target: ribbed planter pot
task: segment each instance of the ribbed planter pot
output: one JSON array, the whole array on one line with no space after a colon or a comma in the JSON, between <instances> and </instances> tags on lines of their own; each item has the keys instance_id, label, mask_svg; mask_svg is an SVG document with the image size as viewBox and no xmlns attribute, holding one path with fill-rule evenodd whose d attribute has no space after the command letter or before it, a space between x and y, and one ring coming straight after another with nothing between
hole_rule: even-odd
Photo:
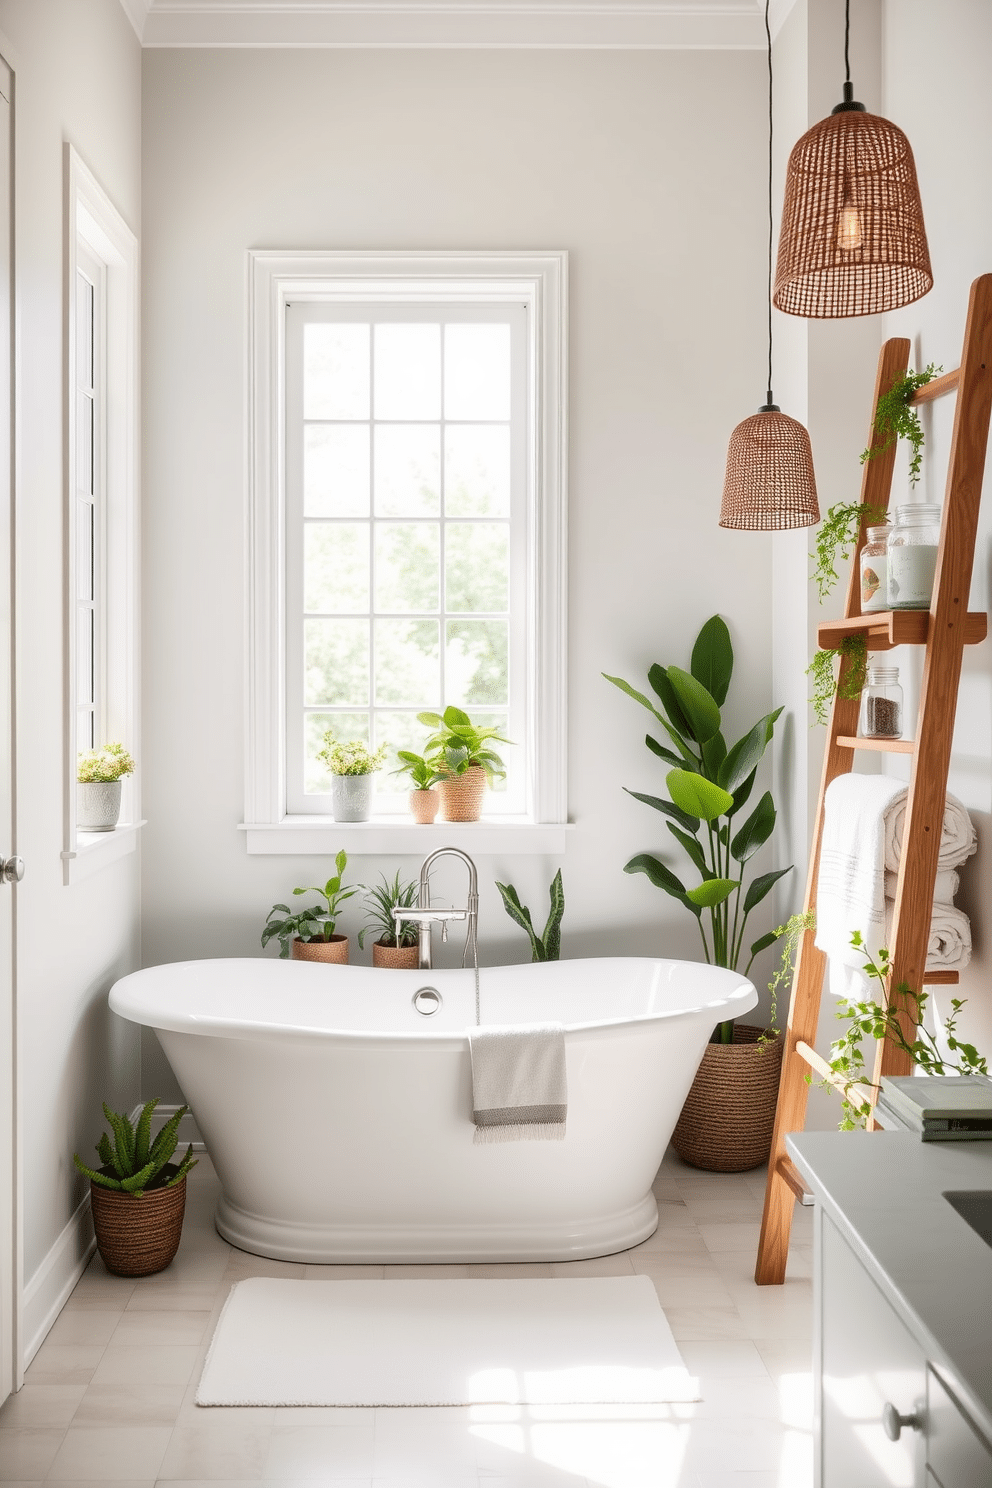
<instances>
[{"instance_id":1,"label":"ribbed planter pot","mask_svg":"<svg viewBox=\"0 0 992 1488\"><path fill-rule=\"evenodd\" d=\"M409 793L409 799L410 809L415 821L422 824L432 824L439 810L440 800L437 790L433 789L415 790Z\"/></svg>"},{"instance_id":2,"label":"ribbed planter pot","mask_svg":"<svg viewBox=\"0 0 992 1488\"><path fill-rule=\"evenodd\" d=\"M417 945L410 947L392 947L376 942L372 948L372 967L398 969L418 969L419 949Z\"/></svg>"},{"instance_id":3,"label":"ribbed planter pot","mask_svg":"<svg viewBox=\"0 0 992 1488\"><path fill-rule=\"evenodd\" d=\"M139 1196L109 1190L91 1182L91 1207L98 1248L107 1270L113 1274L123 1276L145 1276L161 1271L171 1263L180 1244L186 1197L186 1176L175 1186L156 1189ZM170 1163L162 1172L173 1176L178 1168Z\"/></svg>"},{"instance_id":4,"label":"ribbed planter pot","mask_svg":"<svg viewBox=\"0 0 992 1488\"><path fill-rule=\"evenodd\" d=\"M484 794L487 782L486 774L482 766L472 766L462 774L439 781L436 788L440 798L440 820L447 822L471 822L480 820Z\"/></svg>"},{"instance_id":5,"label":"ribbed planter pot","mask_svg":"<svg viewBox=\"0 0 992 1488\"><path fill-rule=\"evenodd\" d=\"M77 783L76 825L78 830L92 832L109 832L114 830L119 819L121 808L122 780Z\"/></svg>"},{"instance_id":6,"label":"ribbed planter pot","mask_svg":"<svg viewBox=\"0 0 992 1488\"><path fill-rule=\"evenodd\" d=\"M370 818L374 777L371 773L363 775L331 775L331 796L333 817L336 822L365 821Z\"/></svg>"},{"instance_id":7,"label":"ribbed planter pot","mask_svg":"<svg viewBox=\"0 0 992 1488\"><path fill-rule=\"evenodd\" d=\"M331 935L329 940L320 940L303 941L298 937L294 938L291 945L291 959L341 964L347 964L349 959L349 940L346 935Z\"/></svg>"},{"instance_id":8,"label":"ribbed planter pot","mask_svg":"<svg viewBox=\"0 0 992 1488\"><path fill-rule=\"evenodd\" d=\"M780 1033L767 1044L757 1043L764 1030L756 1026L736 1023L733 1044L708 1044L674 1131L671 1143L682 1160L696 1168L720 1172L742 1172L763 1165L769 1158L783 1052L783 1039Z\"/></svg>"}]
</instances>

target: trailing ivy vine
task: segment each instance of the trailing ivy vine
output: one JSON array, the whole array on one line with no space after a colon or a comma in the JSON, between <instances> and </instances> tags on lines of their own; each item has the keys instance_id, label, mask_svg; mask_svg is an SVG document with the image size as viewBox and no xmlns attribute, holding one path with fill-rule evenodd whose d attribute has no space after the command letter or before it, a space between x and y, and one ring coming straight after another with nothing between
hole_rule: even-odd
<instances>
[{"instance_id":1,"label":"trailing ivy vine","mask_svg":"<svg viewBox=\"0 0 992 1488\"><path fill-rule=\"evenodd\" d=\"M917 390L933 380L944 369L931 363L921 372L908 371L888 392L879 397L874 423L875 431L885 442L864 449L860 458L862 464L888 450L898 438L907 439L912 449L909 471L911 489L919 483L924 435L917 411L910 406L910 401Z\"/></svg>"},{"instance_id":2,"label":"trailing ivy vine","mask_svg":"<svg viewBox=\"0 0 992 1488\"><path fill-rule=\"evenodd\" d=\"M838 648L817 650L806 673L813 678L813 694L810 700L817 724L826 724L830 706L835 693L846 700L855 700L859 698L865 683L867 672L867 637L863 632L847 636ZM840 668L840 682L835 679L834 662L848 658L849 666Z\"/></svg>"},{"instance_id":3,"label":"trailing ivy vine","mask_svg":"<svg viewBox=\"0 0 992 1488\"><path fill-rule=\"evenodd\" d=\"M827 597L838 580L835 564L837 560L846 561L857 539L862 524L868 525L885 520L886 507L869 505L859 502L854 504L836 504L828 510L817 532L815 542L815 560L812 578L817 586L820 603Z\"/></svg>"}]
</instances>

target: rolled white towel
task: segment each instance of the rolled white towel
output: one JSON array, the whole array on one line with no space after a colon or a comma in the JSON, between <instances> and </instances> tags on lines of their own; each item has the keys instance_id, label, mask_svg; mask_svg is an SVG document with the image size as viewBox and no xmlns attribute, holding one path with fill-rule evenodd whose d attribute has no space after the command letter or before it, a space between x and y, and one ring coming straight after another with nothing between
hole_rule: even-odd
<instances>
[{"instance_id":1,"label":"rolled white towel","mask_svg":"<svg viewBox=\"0 0 992 1488\"><path fill-rule=\"evenodd\" d=\"M947 793L938 860L938 871L952 869L960 865L977 850L977 834L966 809L956 797ZM898 872L901 855L908 791L904 791L900 796L892 800L885 813L885 870L892 872Z\"/></svg>"},{"instance_id":2,"label":"rolled white towel","mask_svg":"<svg viewBox=\"0 0 992 1488\"><path fill-rule=\"evenodd\" d=\"M970 921L965 913L951 904L934 902L927 950L926 971L949 970L962 970L971 961L972 947ZM886 932L890 930L894 906L893 901L886 901Z\"/></svg>"},{"instance_id":3,"label":"rolled white towel","mask_svg":"<svg viewBox=\"0 0 992 1488\"><path fill-rule=\"evenodd\" d=\"M960 876L952 869L937 872L933 897L935 904L951 905L956 897L960 886ZM884 889L886 901L894 899L896 893L898 874L887 870L884 877Z\"/></svg>"}]
</instances>

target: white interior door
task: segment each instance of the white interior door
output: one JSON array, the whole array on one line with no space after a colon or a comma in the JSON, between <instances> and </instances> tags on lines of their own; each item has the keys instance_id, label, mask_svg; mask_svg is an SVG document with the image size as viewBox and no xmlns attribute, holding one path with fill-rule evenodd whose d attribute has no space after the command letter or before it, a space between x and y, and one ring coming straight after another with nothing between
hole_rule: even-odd
<instances>
[{"instance_id":1,"label":"white interior door","mask_svg":"<svg viewBox=\"0 0 992 1488\"><path fill-rule=\"evenodd\" d=\"M12 650L14 577L12 532L13 404L12 223L12 130L13 74L0 58L0 1402L22 1383L17 1347L19 1280L17 1232L17 1178L15 962L14 924L16 893L13 877L17 870L13 797L12 700Z\"/></svg>"}]
</instances>

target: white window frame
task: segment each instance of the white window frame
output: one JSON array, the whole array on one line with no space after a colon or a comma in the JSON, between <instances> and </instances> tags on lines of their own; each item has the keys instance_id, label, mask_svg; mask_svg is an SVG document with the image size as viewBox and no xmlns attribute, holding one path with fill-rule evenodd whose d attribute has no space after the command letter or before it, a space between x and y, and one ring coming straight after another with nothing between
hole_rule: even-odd
<instances>
[{"instance_id":1,"label":"white window frame","mask_svg":"<svg viewBox=\"0 0 992 1488\"><path fill-rule=\"evenodd\" d=\"M65 749L63 879L66 885L135 850L140 820L140 783L137 775L125 779L120 823L113 833L86 833L76 826L77 697L77 458L76 336L78 270L84 261L95 261L102 275L102 323L95 332L101 344L102 364L98 377L102 479L99 494L98 566L99 650L98 720L103 736L97 743L118 739L139 758L137 681L138 465L138 244L134 234L71 145L66 145L64 378L66 417L64 513L65 621L64 739Z\"/></svg>"},{"instance_id":2,"label":"white window frame","mask_svg":"<svg viewBox=\"0 0 992 1488\"><path fill-rule=\"evenodd\" d=\"M248 252L248 460L246 580L248 631L246 666L246 780L244 829L248 853L328 853L343 845L351 852L419 852L455 839L472 852L564 852L566 833L566 320L567 254L331 252ZM285 321L287 304L303 299L319 302L493 303L504 299L528 306L528 354L534 413L529 448L529 654L533 659L528 699L530 772L527 815L468 824L424 826L403 817L348 824L287 812L286 749L285 593Z\"/></svg>"}]
</instances>

